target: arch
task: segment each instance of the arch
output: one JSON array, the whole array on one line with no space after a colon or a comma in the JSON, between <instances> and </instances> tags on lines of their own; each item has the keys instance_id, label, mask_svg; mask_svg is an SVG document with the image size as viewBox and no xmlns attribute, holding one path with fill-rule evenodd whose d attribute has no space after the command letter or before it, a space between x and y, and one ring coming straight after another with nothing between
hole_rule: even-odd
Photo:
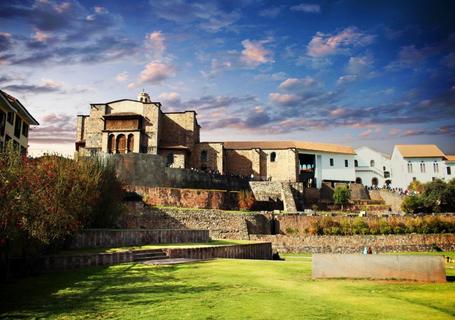
<instances>
[{"instance_id":1,"label":"arch","mask_svg":"<svg viewBox=\"0 0 455 320\"><path fill-rule=\"evenodd\" d=\"M276 160L276 152L272 152L270 155L270 160L271 162L275 162Z\"/></svg>"},{"instance_id":2,"label":"arch","mask_svg":"<svg viewBox=\"0 0 455 320\"><path fill-rule=\"evenodd\" d=\"M108 137L108 153L114 153L115 151L115 136L114 134L110 134Z\"/></svg>"},{"instance_id":3,"label":"arch","mask_svg":"<svg viewBox=\"0 0 455 320\"><path fill-rule=\"evenodd\" d=\"M203 162L207 162L208 156L207 152L206 150L202 150L200 156L200 161Z\"/></svg>"},{"instance_id":4,"label":"arch","mask_svg":"<svg viewBox=\"0 0 455 320\"><path fill-rule=\"evenodd\" d=\"M168 167L172 165L174 162L174 154L171 152L170 151L167 155L166 160L166 166L168 166Z\"/></svg>"},{"instance_id":5,"label":"arch","mask_svg":"<svg viewBox=\"0 0 455 320\"><path fill-rule=\"evenodd\" d=\"M370 160L370 167L374 167L375 165L375 161L374 160Z\"/></svg>"},{"instance_id":6,"label":"arch","mask_svg":"<svg viewBox=\"0 0 455 320\"><path fill-rule=\"evenodd\" d=\"M358 160L354 160L354 163L355 167L358 167Z\"/></svg>"},{"instance_id":7,"label":"arch","mask_svg":"<svg viewBox=\"0 0 455 320\"><path fill-rule=\"evenodd\" d=\"M128 136L127 143L127 152L129 153L133 152L134 148L134 136L133 134L129 134Z\"/></svg>"},{"instance_id":8,"label":"arch","mask_svg":"<svg viewBox=\"0 0 455 320\"><path fill-rule=\"evenodd\" d=\"M119 134L116 139L116 152L119 153L125 153L126 151L126 138L124 134Z\"/></svg>"},{"instance_id":9,"label":"arch","mask_svg":"<svg viewBox=\"0 0 455 320\"><path fill-rule=\"evenodd\" d=\"M372 186L373 186L377 187L379 183L378 184L378 180L377 177L373 177L371 182Z\"/></svg>"},{"instance_id":10,"label":"arch","mask_svg":"<svg viewBox=\"0 0 455 320\"><path fill-rule=\"evenodd\" d=\"M358 184L362 184L362 179L359 177L357 177L355 181L357 185Z\"/></svg>"}]
</instances>

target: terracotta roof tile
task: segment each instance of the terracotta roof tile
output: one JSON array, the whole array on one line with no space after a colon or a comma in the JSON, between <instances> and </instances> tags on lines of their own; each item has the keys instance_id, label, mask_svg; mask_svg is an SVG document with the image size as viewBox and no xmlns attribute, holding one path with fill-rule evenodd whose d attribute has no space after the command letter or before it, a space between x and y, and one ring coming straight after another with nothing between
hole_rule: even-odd
<instances>
[{"instance_id":1,"label":"terracotta roof tile","mask_svg":"<svg viewBox=\"0 0 455 320\"><path fill-rule=\"evenodd\" d=\"M455 161L455 155L445 155L446 159L449 161Z\"/></svg>"},{"instance_id":2,"label":"terracotta roof tile","mask_svg":"<svg viewBox=\"0 0 455 320\"><path fill-rule=\"evenodd\" d=\"M321 143L301 141L224 141L224 149L287 149L292 148L304 150L324 152L332 153L351 154L355 154L353 147L331 144Z\"/></svg>"},{"instance_id":3,"label":"terracotta roof tile","mask_svg":"<svg viewBox=\"0 0 455 320\"><path fill-rule=\"evenodd\" d=\"M402 156L406 158L421 158L436 157L440 157L444 158L445 156L443 152L435 145L396 145L396 147Z\"/></svg>"}]
</instances>

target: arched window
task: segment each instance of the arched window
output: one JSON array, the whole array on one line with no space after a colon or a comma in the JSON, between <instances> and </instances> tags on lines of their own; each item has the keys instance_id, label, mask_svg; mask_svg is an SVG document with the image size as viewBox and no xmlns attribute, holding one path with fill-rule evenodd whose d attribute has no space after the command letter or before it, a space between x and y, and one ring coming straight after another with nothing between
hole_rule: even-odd
<instances>
[{"instance_id":1,"label":"arched window","mask_svg":"<svg viewBox=\"0 0 455 320\"><path fill-rule=\"evenodd\" d=\"M378 185L378 179L375 177L373 177L372 180L372 186L373 186L377 187Z\"/></svg>"},{"instance_id":2,"label":"arched window","mask_svg":"<svg viewBox=\"0 0 455 320\"><path fill-rule=\"evenodd\" d=\"M202 151L201 152L200 157L200 161L203 162L207 162L208 157L207 152L208 151L204 150Z\"/></svg>"},{"instance_id":3,"label":"arched window","mask_svg":"<svg viewBox=\"0 0 455 320\"><path fill-rule=\"evenodd\" d=\"M434 162L433 164L434 172L437 173L439 172L439 166L437 162Z\"/></svg>"},{"instance_id":4,"label":"arched window","mask_svg":"<svg viewBox=\"0 0 455 320\"><path fill-rule=\"evenodd\" d=\"M370 160L370 167L374 167L375 165L375 161L374 160Z\"/></svg>"},{"instance_id":5,"label":"arched window","mask_svg":"<svg viewBox=\"0 0 455 320\"><path fill-rule=\"evenodd\" d=\"M129 134L128 136L127 145L127 149L128 153L129 153L133 152L134 148L134 136L133 134Z\"/></svg>"},{"instance_id":6,"label":"arched window","mask_svg":"<svg viewBox=\"0 0 455 320\"><path fill-rule=\"evenodd\" d=\"M362 184L362 179L359 177L357 177L355 182L357 183L355 184Z\"/></svg>"},{"instance_id":7,"label":"arched window","mask_svg":"<svg viewBox=\"0 0 455 320\"><path fill-rule=\"evenodd\" d=\"M270 160L271 162L275 162L276 160L276 152L272 152L270 155Z\"/></svg>"},{"instance_id":8,"label":"arched window","mask_svg":"<svg viewBox=\"0 0 455 320\"><path fill-rule=\"evenodd\" d=\"M358 167L358 160L354 160L354 163L355 167Z\"/></svg>"},{"instance_id":9,"label":"arched window","mask_svg":"<svg viewBox=\"0 0 455 320\"><path fill-rule=\"evenodd\" d=\"M171 152L170 151L167 155L166 160L166 166L168 166L168 167L172 165L174 162L174 154Z\"/></svg>"},{"instance_id":10,"label":"arched window","mask_svg":"<svg viewBox=\"0 0 455 320\"><path fill-rule=\"evenodd\" d=\"M420 163L420 167L421 173L425 173L426 171L425 164L423 161Z\"/></svg>"},{"instance_id":11,"label":"arched window","mask_svg":"<svg viewBox=\"0 0 455 320\"><path fill-rule=\"evenodd\" d=\"M108 138L108 153L113 153L115 150L115 136L112 134L110 134Z\"/></svg>"},{"instance_id":12,"label":"arched window","mask_svg":"<svg viewBox=\"0 0 455 320\"><path fill-rule=\"evenodd\" d=\"M383 171L386 171L386 167L384 165L383 167Z\"/></svg>"},{"instance_id":13,"label":"arched window","mask_svg":"<svg viewBox=\"0 0 455 320\"><path fill-rule=\"evenodd\" d=\"M116 143L116 152L119 153L125 153L126 151L126 138L124 134L121 134L117 136Z\"/></svg>"},{"instance_id":14,"label":"arched window","mask_svg":"<svg viewBox=\"0 0 455 320\"><path fill-rule=\"evenodd\" d=\"M411 162L408 162L407 166L408 172L408 173L412 173L413 171L413 167Z\"/></svg>"}]
</instances>

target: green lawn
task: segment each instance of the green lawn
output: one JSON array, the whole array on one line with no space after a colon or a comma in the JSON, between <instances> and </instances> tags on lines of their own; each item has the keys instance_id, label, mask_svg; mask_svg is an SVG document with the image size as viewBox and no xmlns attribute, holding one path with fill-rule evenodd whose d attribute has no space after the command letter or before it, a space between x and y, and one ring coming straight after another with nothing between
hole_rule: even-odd
<instances>
[{"instance_id":1,"label":"green lawn","mask_svg":"<svg viewBox=\"0 0 455 320\"><path fill-rule=\"evenodd\" d=\"M243 240L210 240L209 242L195 243L182 243L162 244L131 246L111 248L94 248L82 249L64 250L58 253L64 255L84 254L89 253L107 253L122 252L132 250L149 250L153 249L176 248L186 248L201 247L218 246L238 244L242 244L255 243L255 241Z\"/></svg>"},{"instance_id":2,"label":"green lawn","mask_svg":"<svg viewBox=\"0 0 455 320\"><path fill-rule=\"evenodd\" d=\"M225 259L171 266L151 266L139 264L125 264L108 267L96 267L73 271L49 274L23 279L0 288L0 318L45 318L72 319L76 318L97 319L117 318L128 319L320 319L453 319L455 315L455 282L443 284L427 284L408 282L352 280L311 280L311 255L287 255L285 261L229 260Z\"/></svg>"}]
</instances>

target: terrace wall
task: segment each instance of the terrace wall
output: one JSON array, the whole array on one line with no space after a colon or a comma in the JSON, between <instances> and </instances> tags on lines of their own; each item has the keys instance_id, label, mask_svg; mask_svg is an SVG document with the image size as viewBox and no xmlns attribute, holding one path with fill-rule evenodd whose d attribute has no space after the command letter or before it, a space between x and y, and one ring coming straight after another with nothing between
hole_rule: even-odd
<instances>
[{"instance_id":1,"label":"terrace wall","mask_svg":"<svg viewBox=\"0 0 455 320\"><path fill-rule=\"evenodd\" d=\"M313 236L309 235L305 236L267 235L250 235L251 240L255 240L272 242L273 250L283 253L361 253L365 247L371 247L374 253L389 252L411 252L434 251L436 247L444 251L455 251L455 234L409 234L407 235L364 235L342 236Z\"/></svg>"}]
</instances>

